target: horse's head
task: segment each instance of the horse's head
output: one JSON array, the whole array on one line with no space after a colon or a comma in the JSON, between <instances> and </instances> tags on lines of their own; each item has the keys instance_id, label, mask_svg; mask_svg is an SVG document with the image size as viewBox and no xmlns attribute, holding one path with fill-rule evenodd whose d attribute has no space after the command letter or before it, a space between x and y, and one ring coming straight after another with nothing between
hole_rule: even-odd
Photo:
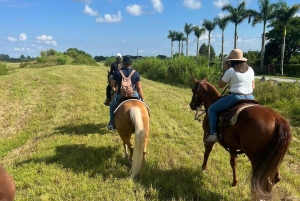
<instances>
[{"instance_id":1,"label":"horse's head","mask_svg":"<svg viewBox=\"0 0 300 201\"><path fill-rule=\"evenodd\" d=\"M193 92L191 103L190 101L190 106L191 110L196 110L203 105L203 102L202 97L200 92L201 84L205 82L206 80L206 78L205 78L202 80L198 80L194 78L194 87L192 89L192 94Z\"/></svg>"}]
</instances>

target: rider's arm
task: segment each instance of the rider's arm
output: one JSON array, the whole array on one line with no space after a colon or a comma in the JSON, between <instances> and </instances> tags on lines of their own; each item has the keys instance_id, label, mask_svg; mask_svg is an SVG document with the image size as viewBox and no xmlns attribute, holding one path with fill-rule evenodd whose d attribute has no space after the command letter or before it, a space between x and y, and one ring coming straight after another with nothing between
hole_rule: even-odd
<instances>
[{"instance_id":1,"label":"rider's arm","mask_svg":"<svg viewBox=\"0 0 300 201\"><path fill-rule=\"evenodd\" d=\"M222 88L226 86L227 82L223 81L222 78L224 75L224 74L230 67L229 61L224 61L223 64L223 72L219 79L218 84L219 87Z\"/></svg>"},{"instance_id":2,"label":"rider's arm","mask_svg":"<svg viewBox=\"0 0 300 201\"><path fill-rule=\"evenodd\" d=\"M144 101L143 91L142 88L141 83L139 80L138 82L136 82L137 93L138 92L140 98L141 98L142 101Z\"/></svg>"}]
</instances>

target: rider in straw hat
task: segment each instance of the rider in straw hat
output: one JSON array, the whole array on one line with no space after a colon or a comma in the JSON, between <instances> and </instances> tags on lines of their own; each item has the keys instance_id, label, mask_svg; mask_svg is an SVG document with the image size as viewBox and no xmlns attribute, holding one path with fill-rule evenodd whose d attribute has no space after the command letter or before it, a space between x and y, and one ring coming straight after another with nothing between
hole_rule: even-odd
<instances>
[{"instance_id":1,"label":"rider in straw hat","mask_svg":"<svg viewBox=\"0 0 300 201\"><path fill-rule=\"evenodd\" d=\"M234 105L239 101L237 100L246 99L254 99L252 92L255 87L254 76L254 72L252 68L247 64L247 58L243 58L243 52L239 49L234 49L230 52L229 56L224 59L223 66L223 72L218 82L218 86L221 88L225 87L228 84L230 87L230 95L223 97L211 105L208 110L208 115L210 128L210 132L206 140L208 142L214 142L218 141L217 134L217 113L228 109Z\"/></svg>"}]
</instances>

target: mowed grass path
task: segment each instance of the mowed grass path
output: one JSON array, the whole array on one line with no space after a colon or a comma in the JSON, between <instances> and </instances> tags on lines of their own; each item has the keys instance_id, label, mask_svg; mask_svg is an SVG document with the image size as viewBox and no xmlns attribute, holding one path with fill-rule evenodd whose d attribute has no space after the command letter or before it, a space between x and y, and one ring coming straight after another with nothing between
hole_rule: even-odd
<instances>
[{"instance_id":1,"label":"mowed grass path","mask_svg":"<svg viewBox=\"0 0 300 201\"><path fill-rule=\"evenodd\" d=\"M138 178L134 181L130 180L128 162L124 159L122 143L117 133L109 132L106 127L109 118L108 107L104 105L107 67L75 66L56 66L40 69L16 68L14 73L0 77L0 129L1 133L0 144L1 164L7 169L14 179L17 187L16 200L59 200L63 201L70 200L74 201L89 200L121 201L128 200L229 200L250 200L250 182L249 177L251 169L248 159L241 154L238 159L238 167L237 171L239 180L238 187L234 188L230 187L232 176L229 160L229 155L223 148L216 144L209 160L208 171L202 172L201 167L204 149L202 139L203 134L201 123L193 120L194 112L190 110L191 89L179 88L142 78L145 100L151 109L150 124L150 133L146 161ZM300 200L299 149L299 141L294 137L291 148L280 169L283 179L274 189L274 200Z\"/></svg>"}]
</instances>

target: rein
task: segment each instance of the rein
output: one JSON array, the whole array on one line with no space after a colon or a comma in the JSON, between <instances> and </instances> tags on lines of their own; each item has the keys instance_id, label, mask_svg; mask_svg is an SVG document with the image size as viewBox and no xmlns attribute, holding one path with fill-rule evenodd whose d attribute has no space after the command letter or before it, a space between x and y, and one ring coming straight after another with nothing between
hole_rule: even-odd
<instances>
[{"instance_id":1,"label":"rein","mask_svg":"<svg viewBox=\"0 0 300 201\"><path fill-rule=\"evenodd\" d=\"M196 120L202 116L206 111L200 108L202 108L203 103L200 103L200 104L197 108L194 116L194 120ZM198 94L200 91L200 85L204 82L200 82L198 87L197 90L196 94L196 98L197 100ZM226 86L226 87L221 94L218 99L218 100L222 97L226 90L227 90L228 86ZM203 112L200 114L198 114L200 110L201 111Z\"/></svg>"}]
</instances>

